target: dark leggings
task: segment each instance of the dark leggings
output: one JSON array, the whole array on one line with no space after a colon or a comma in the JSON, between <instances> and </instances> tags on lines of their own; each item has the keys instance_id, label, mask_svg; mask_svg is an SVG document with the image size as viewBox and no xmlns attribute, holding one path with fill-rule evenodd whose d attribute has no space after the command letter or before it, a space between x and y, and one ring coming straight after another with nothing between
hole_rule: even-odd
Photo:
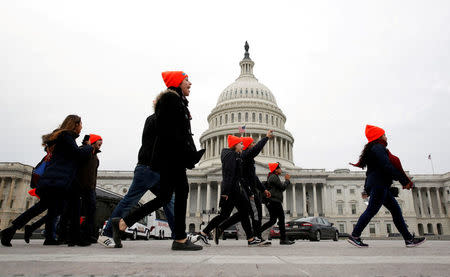
<instances>
[{"instance_id":1,"label":"dark leggings","mask_svg":"<svg viewBox=\"0 0 450 277\"><path fill-rule=\"evenodd\" d=\"M253 238L249 216L249 202L246 196L239 192L232 192L226 201L222 196L219 204L220 208L219 214L210 221L208 225L204 228L203 233L209 234L212 230L218 226L225 220L229 218L234 208L236 207L238 211L240 221L244 230L246 234L247 239Z\"/></svg>"},{"instance_id":2,"label":"dark leggings","mask_svg":"<svg viewBox=\"0 0 450 277\"><path fill-rule=\"evenodd\" d=\"M388 210L389 210L392 216L395 225L398 230L402 235L405 240L409 240L412 236L408 230L406 224L402 215L401 209L396 200L392 195L390 191L388 186L380 185L373 187L370 191L370 195L369 202L368 206L364 212L360 217L352 232L352 236L356 237L360 237L362 232L371 220L377 213L383 204Z\"/></svg>"},{"instance_id":3,"label":"dark leggings","mask_svg":"<svg viewBox=\"0 0 450 277\"><path fill-rule=\"evenodd\" d=\"M173 171L168 171L162 170L160 173L160 195L148 202L138 209L132 212L123 218L127 226L131 226L144 217L169 203L172 197L173 193L175 193L174 215L174 224L175 240L181 240L186 238L186 211L187 199L189 191L189 186L185 170Z\"/></svg>"},{"instance_id":4,"label":"dark leggings","mask_svg":"<svg viewBox=\"0 0 450 277\"><path fill-rule=\"evenodd\" d=\"M262 209L261 202L258 195L256 193L253 198L254 199L249 199L250 203L249 215L250 215L254 235L258 237L261 237L261 231ZM218 227L223 230L224 230L233 225L241 221L241 217L238 211L237 213L235 213L230 217L222 222Z\"/></svg>"},{"instance_id":5,"label":"dark leggings","mask_svg":"<svg viewBox=\"0 0 450 277\"><path fill-rule=\"evenodd\" d=\"M268 209L270 216L270 217L269 221L264 224L261 228L261 232L263 232L267 229L274 225L277 221L278 218L278 224L280 232L280 239L285 241L286 237L285 224L285 217L283 208L282 203L279 202L269 201L266 205Z\"/></svg>"}]
</instances>

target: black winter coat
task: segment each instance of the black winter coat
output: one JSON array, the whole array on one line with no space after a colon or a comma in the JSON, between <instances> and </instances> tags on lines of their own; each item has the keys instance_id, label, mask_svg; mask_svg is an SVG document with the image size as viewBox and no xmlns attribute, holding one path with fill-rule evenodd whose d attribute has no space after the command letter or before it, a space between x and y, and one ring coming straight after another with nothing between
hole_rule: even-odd
<instances>
[{"instance_id":1,"label":"black winter coat","mask_svg":"<svg viewBox=\"0 0 450 277\"><path fill-rule=\"evenodd\" d=\"M222 171L222 180L223 178L222 185L221 194L230 196L230 194L236 193L240 193L240 184L242 173L242 162L241 157L238 153L233 150L228 148L224 148L221 153Z\"/></svg>"},{"instance_id":2,"label":"black winter coat","mask_svg":"<svg viewBox=\"0 0 450 277\"><path fill-rule=\"evenodd\" d=\"M78 168L81 162L85 162L92 156L93 148L92 146L88 145L82 148L78 147L75 140L78 136L75 132L62 132L54 142L54 148L51 159L45 170L44 174L40 178L37 184L37 189L39 190L49 188L53 188L67 190L70 188L74 179Z\"/></svg>"},{"instance_id":3,"label":"black winter coat","mask_svg":"<svg viewBox=\"0 0 450 277\"><path fill-rule=\"evenodd\" d=\"M398 181L404 186L408 184L409 180L406 175L397 170L390 161L387 150L385 146L379 143L374 144L368 154L367 163L366 179L364 188L366 192L370 194L370 191L373 186L391 186L394 180Z\"/></svg>"},{"instance_id":4,"label":"black winter coat","mask_svg":"<svg viewBox=\"0 0 450 277\"><path fill-rule=\"evenodd\" d=\"M155 149L152 158L152 168L158 171L162 168L169 168L176 171L194 168L195 164L199 161L205 150L197 151L193 140L190 123L191 117L187 105L187 100L183 97L180 89L171 87L162 93L157 100L155 107L155 126L157 135Z\"/></svg>"},{"instance_id":5,"label":"black winter coat","mask_svg":"<svg viewBox=\"0 0 450 277\"><path fill-rule=\"evenodd\" d=\"M152 157L154 149L156 138L156 115L152 114L146 119L142 135L142 143L138 155L138 164L149 166L151 166Z\"/></svg>"},{"instance_id":6,"label":"black winter coat","mask_svg":"<svg viewBox=\"0 0 450 277\"><path fill-rule=\"evenodd\" d=\"M76 185L78 185L80 189L85 190L95 190L96 188L98 168L99 166L99 160L97 154L101 152L100 150L97 150L89 159L82 163L81 163L79 168L78 168L75 180Z\"/></svg>"},{"instance_id":7,"label":"black winter coat","mask_svg":"<svg viewBox=\"0 0 450 277\"><path fill-rule=\"evenodd\" d=\"M269 138L267 137L262 139L251 148L244 150L241 155L242 159L242 165L243 185L248 195L252 195L259 192L263 192L266 188L264 186L260 181L256 174L255 166L255 162L254 158L259 155L259 154L267 142Z\"/></svg>"},{"instance_id":8,"label":"black winter coat","mask_svg":"<svg viewBox=\"0 0 450 277\"><path fill-rule=\"evenodd\" d=\"M267 184L267 188L271 194L271 196L269 199L270 201L282 203L283 201L283 193L286 189L290 182L289 180L285 180L284 185L281 181L278 175L274 174L272 174L268 177Z\"/></svg>"}]
</instances>

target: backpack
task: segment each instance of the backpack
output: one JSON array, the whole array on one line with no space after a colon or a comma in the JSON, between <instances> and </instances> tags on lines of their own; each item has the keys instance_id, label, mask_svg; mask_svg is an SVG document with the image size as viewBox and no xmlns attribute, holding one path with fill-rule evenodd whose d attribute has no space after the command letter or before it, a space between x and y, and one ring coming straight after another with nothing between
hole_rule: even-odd
<instances>
[{"instance_id":1,"label":"backpack","mask_svg":"<svg viewBox=\"0 0 450 277\"><path fill-rule=\"evenodd\" d=\"M44 173L48 163L50 162L51 157L51 153L49 152L48 151L45 157L36 165L32 171L32 175L30 185L31 188L36 188L38 182L40 178Z\"/></svg>"}]
</instances>

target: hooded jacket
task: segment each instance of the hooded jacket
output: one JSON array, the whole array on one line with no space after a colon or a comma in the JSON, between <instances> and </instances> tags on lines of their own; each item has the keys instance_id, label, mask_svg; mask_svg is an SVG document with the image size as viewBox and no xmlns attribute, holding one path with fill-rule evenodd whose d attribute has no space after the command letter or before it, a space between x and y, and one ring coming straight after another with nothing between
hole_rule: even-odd
<instances>
[{"instance_id":1,"label":"hooded jacket","mask_svg":"<svg viewBox=\"0 0 450 277\"><path fill-rule=\"evenodd\" d=\"M286 189L290 182L289 180L285 180L284 185L281 181L278 175L273 173L268 177L267 184L267 188L270 192L271 193L271 197L269 199L270 201L282 203L283 201L283 193Z\"/></svg>"},{"instance_id":2,"label":"hooded jacket","mask_svg":"<svg viewBox=\"0 0 450 277\"><path fill-rule=\"evenodd\" d=\"M171 87L161 93L157 98L155 105L155 133L156 135L154 149L152 150L151 165L152 169L158 171L162 168L170 168L174 170L184 170L187 168L192 169L200 159L204 152L204 150L197 151L195 144L193 140L190 122L191 118L189 110L187 106L188 102L181 92L181 89Z\"/></svg>"},{"instance_id":3,"label":"hooded jacket","mask_svg":"<svg viewBox=\"0 0 450 277\"><path fill-rule=\"evenodd\" d=\"M237 152L233 150L228 148L224 148L221 153L222 171L222 195L229 195L235 193L239 193L240 191L239 183L241 179L242 171L241 166L242 168L242 161L240 156Z\"/></svg>"},{"instance_id":4,"label":"hooded jacket","mask_svg":"<svg viewBox=\"0 0 450 277\"><path fill-rule=\"evenodd\" d=\"M262 192L266 189L259 179L256 174L255 163L254 158L259 155L259 154L267 142L269 138L266 137L262 139L251 148L246 149L242 153L242 171L244 187L245 187L248 194L249 195L258 193L256 189Z\"/></svg>"},{"instance_id":5,"label":"hooded jacket","mask_svg":"<svg viewBox=\"0 0 450 277\"><path fill-rule=\"evenodd\" d=\"M54 144L54 148L51 159L45 170L43 175L40 178L37 184L37 191L47 188L54 188L68 190L72 184L77 170L81 163L87 161L92 155L93 147L87 144L84 148L79 148L75 140L79 135L74 132L64 131L58 137L52 144Z\"/></svg>"},{"instance_id":6,"label":"hooded jacket","mask_svg":"<svg viewBox=\"0 0 450 277\"><path fill-rule=\"evenodd\" d=\"M399 181L405 187L410 181L407 176L394 167L389 158L388 152L385 146L380 143L375 143L372 147L368 154L367 163L366 179L364 188L367 193L370 193L371 188L376 185L387 186L391 186L394 180Z\"/></svg>"},{"instance_id":7,"label":"hooded jacket","mask_svg":"<svg viewBox=\"0 0 450 277\"><path fill-rule=\"evenodd\" d=\"M153 114L148 116L145 122L144 126L141 140L142 144L138 153L138 164L149 166L151 166L152 157L155 144L156 137L156 126L155 122L156 116L157 115Z\"/></svg>"}]
</instances>

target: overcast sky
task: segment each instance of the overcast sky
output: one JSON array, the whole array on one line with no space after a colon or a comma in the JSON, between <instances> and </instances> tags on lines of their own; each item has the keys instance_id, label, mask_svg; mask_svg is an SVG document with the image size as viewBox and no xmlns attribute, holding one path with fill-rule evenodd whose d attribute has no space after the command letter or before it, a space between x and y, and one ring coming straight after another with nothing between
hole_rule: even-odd
<instances>
[{"instance_id":1,"label":"overcast sky","mask_svg":"<svg viewBox=\"0 0 450 277\"><path fill-rule=\"evenodd\" d=\"M207 127L207 116L215 106L220 93L239 76L239 62L243 57L245 40L250 43L250 56L255 63L254 75L272 91L287 118L286 128L294 135L294 162L302 168L349 168L348 162L356 161L365 142L364 127L367 123L383 127L387 132L391 152L399 156L405 168L413 173L432 173L431 164L427 157L431 152L436 173L450 172L450 1L413 1L286 1L32 1L1 1L0 9L0 162L19 162L34 166L43 155L40 136L56 128L68 114L75 113L83 118L82 134L94 132L104 137L100 168L111 170L134 170L145 117L152 113L152 99L165 88L159 72L167 70L183 70L188 73L192 82L190 104L196 143Z\"/></svg>"}]
</instances>

